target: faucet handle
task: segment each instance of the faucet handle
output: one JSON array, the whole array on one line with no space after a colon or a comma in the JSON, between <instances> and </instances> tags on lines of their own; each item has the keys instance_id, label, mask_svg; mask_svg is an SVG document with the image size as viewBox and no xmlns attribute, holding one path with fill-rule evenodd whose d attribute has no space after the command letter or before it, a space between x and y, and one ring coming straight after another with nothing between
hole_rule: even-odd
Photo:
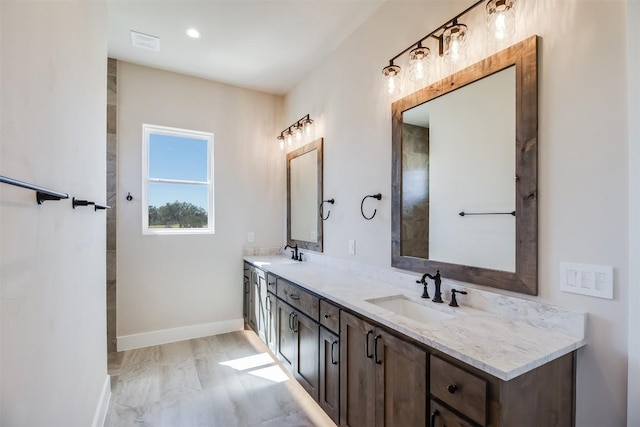
<instances>
[{"instance_id":1,"label":"faucet handle","mask_svg":"<svg viewBox=\"0 0 640 427\"><path fill-rule=\"evenodd\" d=\"M451 300L449 304L449 306L454 307L459 307L456 297L456 293L464 295L468 295L466 291L461 291L454 289L452 289L451 292Z\"/></svg>"}]
</instances>

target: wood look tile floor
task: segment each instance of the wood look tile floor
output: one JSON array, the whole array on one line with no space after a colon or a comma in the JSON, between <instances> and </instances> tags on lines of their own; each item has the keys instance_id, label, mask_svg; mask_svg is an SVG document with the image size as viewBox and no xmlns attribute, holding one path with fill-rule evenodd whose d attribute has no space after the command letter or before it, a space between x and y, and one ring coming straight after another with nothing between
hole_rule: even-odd
<instances>
[{"instance_id":1,"label":"wood look tile floor","mask_svg":"<svg viewBox=\"0 0 640 427\"><path fill-rule=\"evenodd\" d=\"M273 427L336 426L331 420L305 391L271 355L266 347L252 331L241 331L232 333L109 354L109 372L112 384L112 395L105 427L147 426L152 427L195 427L199 426L236 427L268 426Z\"/></svg>"}]
</instances>

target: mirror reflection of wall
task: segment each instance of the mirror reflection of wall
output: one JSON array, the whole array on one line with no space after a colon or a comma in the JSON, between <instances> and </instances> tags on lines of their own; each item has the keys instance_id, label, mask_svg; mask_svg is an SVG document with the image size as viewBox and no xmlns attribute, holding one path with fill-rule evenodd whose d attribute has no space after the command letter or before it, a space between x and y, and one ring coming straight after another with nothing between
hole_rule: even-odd
<instances>
[{"instance_id":1,"label":"mirror reflection of wall","mask_svg":"<svg viewBox=\"0 0 640 427\"><path fill-rule=\"evenodd\" d=\"M402 255L511 272L515 272L515 218L510 215L494 215L460 216L459 213L512 212L515 208L515 66L506 69L404 112L402 135Z\"/></svg>"},{"instance_id":2,"label":"mirror reflection of wall","mask_svg":"<svg viewBox=\"0 0 640 427\"><path fill-rule=\"evenodd\" d=\"M312 242L317 242L318 237L317 232L319 218L316 203L318 198L317 179L317 148L290 160L289 166L291 183L290 182L291 235L291 239Z\"/></svg>"}]
</instances>

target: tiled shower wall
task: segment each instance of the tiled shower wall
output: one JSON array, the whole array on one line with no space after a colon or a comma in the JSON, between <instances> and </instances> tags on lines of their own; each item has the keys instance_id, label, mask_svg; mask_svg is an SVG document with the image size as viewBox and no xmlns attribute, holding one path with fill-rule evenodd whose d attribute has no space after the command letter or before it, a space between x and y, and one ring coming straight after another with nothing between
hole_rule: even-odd
<instances>
[{"instance_id":1,"label":"tiled shower wall","mask_svg":"<svg viewBox=\"0 0 640 427\"><path fill-rule=\"evenodd\" d=\"M112 208L107 210L106 233L107 248L106 253L106 261L107 267L106 274L107 280L106 284L107 302L107 349L109 353L117 351L116 336L116 212L117 196L116 191L117 121L117 59L108 58L107 95L107 157L106 162L107 180L107 204Z\"/></svg>"}]
</instances>

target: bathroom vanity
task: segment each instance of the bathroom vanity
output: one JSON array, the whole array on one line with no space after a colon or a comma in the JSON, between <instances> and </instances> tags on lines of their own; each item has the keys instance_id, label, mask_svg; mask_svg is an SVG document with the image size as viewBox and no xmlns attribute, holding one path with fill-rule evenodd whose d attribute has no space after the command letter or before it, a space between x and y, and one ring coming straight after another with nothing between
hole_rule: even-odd
<instances>
[{"instance_id":1,"label":"bathroom vanity","mask_svg":"<svg viewBox=\"0 0 640 427\"><path fill-rule=\"evenodd\" d=\"M576 350L585 344L584 333L585 315L538 303L472 289L460 298L458 308L449 307L450 288L443 282L445 305L418 298L423 290L415 282L415 276L394 272L385 277L371 273L367 276L316 262L297 262L281 257L245 257L245 319L284 365L336 423L342 426L574 426Z\"/></svg>"}]
</instances>

